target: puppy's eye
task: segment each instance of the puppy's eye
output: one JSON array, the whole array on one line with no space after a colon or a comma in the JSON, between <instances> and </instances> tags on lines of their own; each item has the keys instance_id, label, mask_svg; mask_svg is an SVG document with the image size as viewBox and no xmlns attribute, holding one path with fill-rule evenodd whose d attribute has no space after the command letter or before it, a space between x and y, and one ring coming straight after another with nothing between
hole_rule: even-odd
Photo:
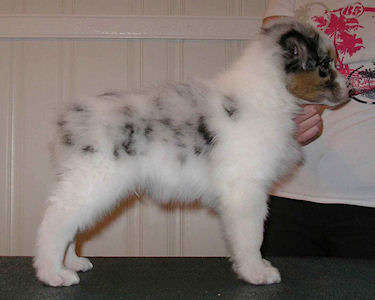
<instances>
[{"instance_id":1,"label":"puppy's eye","mask_svg":"<svg viewBox=\"0 0 375 300\"><path fill-rule=\"evenodd\" d=\"M324 77L328 76L328 75L330 71L330 64L332 60L331 60L328 58L324 59L319 62L319 75L320 77Z\"/></svg>"},{"instance_id":2,"label":"puppy's eye","mask_svg":"<svg viewBox=\"0 0 375 300\"><path fill-rule=\"evenodd\" d=\"M330 68L329 67L329 62L325 61L327 62L324 62L321 66L321 68L326 69Z\"/></svg>"},{"instance_id":3,"label":"puppy's eye","mask_svg":"<svg viewBox=\"0 0 375 300\"><path fill-rule=\"evenodd\" d=\"M320 61L319 65L321 69L329 69L330 64L332 60L331 60L328 58L325 59L321 61Z\"/></svg>"}]
</instances>

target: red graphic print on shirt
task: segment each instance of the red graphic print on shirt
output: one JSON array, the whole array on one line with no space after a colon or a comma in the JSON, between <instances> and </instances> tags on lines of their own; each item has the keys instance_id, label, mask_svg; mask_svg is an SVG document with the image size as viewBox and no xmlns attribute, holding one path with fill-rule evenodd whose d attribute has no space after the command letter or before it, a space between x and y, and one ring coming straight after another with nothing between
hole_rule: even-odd
<instances>
[{"instance_id":1,"label":"red graphic print on shirt","mask_svg":"<svg viewBox=\"0 0 375 300\"><path fill-rule=\"evenodd\" d=\"M375 13L375 8L371 7L366 7L360 2L356 2L356 3L340 8L333 10L325 10L324 14L319 16L313 16L312 19L322 31L324 31L332 40L336 48L337 52L339 66L338 67L339 71L350 80L351 86L356 92L356 94L361 94L366 97L375 100L375 64L373 61L372 67L364 69L362 66L352 69L347 65L342 62L346 56L352 57L351 56L362 49L367 48L359 34L361 29L365 29L360 23L359 17L365 13ZM369 103L374 104L374 102Z\"/></svg>"}]
</instances>

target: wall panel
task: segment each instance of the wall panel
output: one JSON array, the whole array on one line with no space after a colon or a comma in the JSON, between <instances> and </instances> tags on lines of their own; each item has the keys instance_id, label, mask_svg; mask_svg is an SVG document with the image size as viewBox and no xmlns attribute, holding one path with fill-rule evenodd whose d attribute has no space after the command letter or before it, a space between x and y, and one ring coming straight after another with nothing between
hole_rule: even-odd
<instances>
[{"instance_id":1,"label":"wall panel","mask_svg":"<svg viewBox=\"0 0 375 300\"><path fill-rule=\"evenodd\" d=\"M224 0L208 0L204 1L196 0L187 0L189 1L184 1L184 14L187 15L194 15L198 16L207 15L215 16L222 15L226 15L227 13L227 5L228 1Z\"/></svg>"},{"instance_id":2,"label":"wall panel","mask_svg":"<svg viewBox=\"0 0 375 300\"><path fill-rule=\"evenodd\" d=\"M61 13L62 5L62 1L60 0L23 0L23 13L48 14L56 14Z\"/></svg>"},{"instance_id":3,"label":"wall panel","mask_svg":"<svg viewBox=\"0 0 375 300\"><path fill-rule=\"evenodd\" d=\"M39 222L44 202L49 190L53 183L53 176L49 159L48 144L52 136L58 89L58 70L57 41L23 41L16 42L14 55L16 55L15 70L14 129L14 179L14 210L12 216L15 220L13 229L14 239L13 247L16 254L25 255L32 249L35 238L35 231Z\"/></svg>"},{"instance_id":4,"label":"wall panel","mask_svg":"<svg viewBox=\"0 0 375 300\"><path fill-rule=\"evenodd\" d=\"M126 87L127 77L126 73L128 60L127 59L127 46L125 41L103 41L93 40L85 41L81 40L74 42L73 47L74 56L73 58L71 79L74 83L73 95L94 95L106 89L113 88L120 88L124 89ZM86 54L90 52L90 56ZM136 69L140 69L138 65Z\"/></svg>"},{"instance_id":5,"label":"wall panel","mask_svg":"<svg viewBox=\"0 0 375 300\"><path fill-rule=\"evenodd\" d=\"M15 12L13 11L14 7L13 2L15 1L9 0L2 0L4 1L0 1L0 13L3 14L9 14Z\"/></svg>"},{"instance_id":6,"label":"wall panel","mask_svg":"<svg viewBox=\"0 0 375 300\"><path fill-rule=\"evenodd\" d=\"M127 0L108 0L104 1L100 0L74 0L74 13L79 14L91 14L98 15L96 14L105 15L124 15L129 14L129 8L130 4L135 1Z\"/></svg>"},{"instance_id":7,"label":"wall panel","mask_svg":"<svg viewBox=\"0 0 375 300\"><path fill-rule=\"evenodd\" d=\"M11 190L12 180L12 163L13 159L12 146L13 114L13 95L12 82L13 78L12 67L14 57L12 53L13 47L13 43L8 41L0 41L0 57L2 58L0 61L0 141L0 221L0 253L8 253L10 250L11 203L12 197Z\"/></svg>"}]
</instances>

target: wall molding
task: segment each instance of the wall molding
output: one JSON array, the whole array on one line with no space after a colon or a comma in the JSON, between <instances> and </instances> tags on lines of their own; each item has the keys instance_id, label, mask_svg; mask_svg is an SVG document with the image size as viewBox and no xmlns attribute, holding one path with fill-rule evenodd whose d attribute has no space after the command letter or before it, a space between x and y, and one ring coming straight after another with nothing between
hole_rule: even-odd
<instances>
[{"instance_id":1,"label":"wall molding","mask_svg":"<svg viewBox=\"0 0 375 300\"><path fill-rule=\"evenodd\" d=\"M260 28L261 18L248 17L226 16L205 16L201 17L191 16L132 16L64 15L0 15L0 38L22 39L33 38L71 39L69 38L96 39L165 39L210 40L250 40Z\"/></svg>"}]
</instances>

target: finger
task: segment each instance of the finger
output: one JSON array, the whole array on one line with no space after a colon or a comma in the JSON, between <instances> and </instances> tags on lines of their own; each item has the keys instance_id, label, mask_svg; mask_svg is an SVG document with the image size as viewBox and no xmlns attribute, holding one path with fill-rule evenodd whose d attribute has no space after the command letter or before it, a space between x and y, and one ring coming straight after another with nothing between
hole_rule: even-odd
<instances>
[{"instance_id":1,"label":"finger","mask_svg":"<svg viewBox=\"0 0 375 300\"><path fill-rule=\"evenodd\" d=\"M322 113L324 110L326 106L321 104L306 104L308 105L304 105L304 109L309 112L320 114L322 114Z\"/></svg>"},{"instance_id":2,"label":"finger","mask_svg":"<svg viewBox=\"0 0 375 300\"><path fill-rule=\"evenodd\" d=\"M312 127L301 134L297 135L296 138L297 142L301 144L302 145L306 145L310 143L320 136L321 132L321 127L319 126L314 126Z\"/></svg>"},{"instance_id":3,"label":"finger","mask_svg":"<svg viewBox=\"0 0 375 300\"><path fill-rule=\"evenodd\" d=\"M324 109L324 106L322 105L307 105L303 106L303 111L295 117L295 121L298 123L302 122L316 114L321 115Z\"/></svg>"},{"instance_id":4,"label":"finger","mask_svg":"<svg viewBox=\"0 0 375 300\"><path fill-rule=\"evenodd\" d=\"M300 134L308 130L313 127L318 125L322 123L322 120L320 115L316 114L314 115L300 123L297 123L297 134Z\"/></svg>"}]
</instances>

